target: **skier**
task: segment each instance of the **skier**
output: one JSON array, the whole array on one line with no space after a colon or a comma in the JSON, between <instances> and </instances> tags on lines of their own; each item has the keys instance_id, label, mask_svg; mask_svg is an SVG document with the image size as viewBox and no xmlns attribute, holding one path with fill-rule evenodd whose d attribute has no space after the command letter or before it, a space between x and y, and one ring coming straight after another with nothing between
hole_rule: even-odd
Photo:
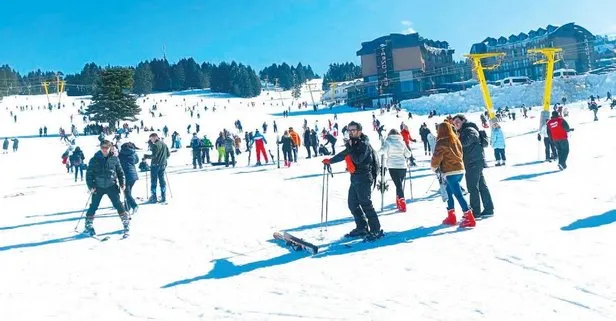
<instances>
[{"instance_id":1,"label":"skier","mask_svg":"<svg viewBox=\"0 0 616 321\"><path fill-rule=\"evenodd\" d=\"M430 143L428 139L428 135L432 133L431 132L428 127L426 123L423 123L420 128L419 133L424 146L424 151L425 155L430 155L432 149Z\"/></svg>"},{"instance_id":2,"label":"skier","mask_svg":"<svg viewBox=\"0 0 616 321\"><path fill-rule=\"evenodd\" d=\"M258 129L256 129L254 134L253 137L253 144L256 144L257 164L256 162L257 167L262 165L260 159L261 159L261 155L262 153L266 163L268 163L268 157L265 150L265 146L263 145L267 144L267 142L264 136L260 133Z\"/></svg>"},{"instance_id":3,"label":"skier","mask_svg":"<svg viewBox=\"0 0 616 321\"><path fill-rule=\"evenodd\" d=\"M219 132L219 136L216 140L215 142L215 146L217 150L218 154L218 163L221 163L224 156L225 149L224 148L224 139L223 132Z\"/></svg>"},{"instance_id":4,"label":"skier","mask_svg":"<svg viewBox=\"0 0 616 321\"><path fill-rule=\"evenodd\" d=\"M151 154L144 157L151 159L151 167L150 171L151 181L151 190L152 194L150 199L147 201L150 203L154 203L158 202L156 194L157 182L160 181L161 198L160 202L166 202L166 188L165 171L167 164L167 160L170 156L170 152L166 144L160 139L156 133L152 133L149 137L149 147Z\"/></svg>"},{"instance_id":5,"label":"skier","mask_svg":"<svg viewBox=\"0 0 616 321\"><path fill-rule=\"evenodd\" d=\"M80 148L81 147L76 147L75 149L69 157L70 164L73 168L74 172L74 181L77 182L78 171L80 175L80 180L83 181L83 163L85 159L85 157L83 153Z\"/></svg>"},{"instance_id":6,"label":"skier","mask_svg":"<svg viewBox=\"0 0 616 321\"><path fill-rule=\"evenodd\" d=\"M204 135L202 141L201 164L202 163L211 163L210 158L210 150L213 146L211 142L207 137L208 136Z\"/></svg>"},{"instance_id":7,"label":"skier","mask_svg":"<svg viewBox=\"0 0 616 321\"><path fill-rule=\"evenodd\" d=\"M387 168L396 188L396 207L401 212L406 212L406 202L402 185L406 175L407 161L411 156L411 152L406 147L402 138L402 137L396 129L391 129L386 139L382 141L382 145L379 153L384 155L387 160Z\"/></svg>"},{"instance_id":8,"label":"skier","mask_svg":"<svg viewBox=\"0 0 616 321\"><path fill-rule=\"evenodd\" d=\"M274 133L277 133L278 131L278 129L276 121L274 119L273 124L273 129Z\"/></svg>"},{"instance_id":9,"label":"skier","mask_svg":"<svg viewBox=\"0 0 616 321\"><path fill-rule=\"evenodd\" d=\"M447 209L448 213L447 217L442 224L451 225L455 225L457 220L455 213L455 209L453 197L455 196L463 211L463 218L460 227L474 227L476 224L473 212L464 198L460 183L464 175L463 150L462 143L455 134L451 124L444 122L438 126L436 147L431 162L431 169L436 172L445 183L447 196Z\"/></svg>"},{"instance_id":10,"label":"skier","mask_svg":"<svg viewBox=\"0 0 616 321\"><path fill-rule=\"evenodd\" d=\"M121 149L118 157L123 170L125 175L125 179L126 183L124 191L126 210L131 212L131 216L137 213L139 207L132 195L132 189L137 180L139 179L135 165L139 163L139 158L136 153L136 147L133 142L128 142L121 145Z\"/></svg>"},{"instance_id":11,"label":"skier","mask_svg":"<svg viewBox=\"0 0 616 321\"><path fill-rule=\"evenodd\" d=\"M298 150L299 146L301 146L301 140L299 134L293 130L293 127L289 127L288 131L291 138L293 142L293 148L292 146L293 154L294 158L293 159L294 162L297 162L297 158Z\"/></svg>"},{"instance_id":12,"label":"skier","mask_svg":"<svg viewBox=\"0 0 616 321\"><path fill-rule=\"evenodd\" d=\"M348 130L350 138L345 145L345 150L331 158L327 158L322 161L325 166L345 160L347 165L347 169L351 175L351 183L349 188L348 201L349 208L354 218L356 227L344 236L348 237L363 237L369 241L373 241L383 236L383 232L377 215L371 200L371 189L375 181L378 170L378 162L374 155L374 152L368 140L368 137L362 133L362 127L359 123L351 122L348 126Z\"/></svg>"},{"instance_id":13,"label":"skier","mask_svg":"<svg viewBox=\"0 0 616 321\"><path fill-rule=\"evenodd\" d=\"M281 148L283 153L284 162L284 166L289 167L291 166L291 163L293 159L292 156L292 144L293 144L290 136L289 135L288 131L284 131L284 133L280 140L279 144L282 144Z\"/></svg>"},{"instance_id":14,"label":"skier","mask_svg":"<svg viewBox=\"0 0 616 321\"><path fill-rule=\"evenodd\" d=\"M235 142L230 133L228 131L223 141L224 143L225 156L224 157L225 163L225 167L229 167L229 158L231 158L231 162L233 167L235 167L235 154L234 152Z\"/></svg>"},{"instance_id":15,"label":"skier","mask_svg":"<svg viewBox=\"0 0 616 321\"><path fill-rule=\"evenodd\" d=\"M568 132L575 130L569 127L569 125L566 120L559 116L558 112L552 112L552 117L547 123L547 133L550 139L551 139L557 150L558 156L558 166L561 171L567 168L566 162L568 157L569 151Z\"/></svg>"},{"instance_id":16,"label":"skier","mask_svg":"<svg viewBox=\"0 0 616 321\"><path fill-rule=\"evenodd\" d=\"M506 159L505 150L505 137L501 127L498 123L493 123L492 125L491 140L491 144L494 150L495 158L497 162L496 166L505 166ZM501 162L502 159L502 164Z\"/></svg>"},{"instance_id":17,"label":"skier","mask_svg":"<svg viewBox=\"0 0 616 321\"><path fill-rule=\"evenodd\" d=\"M110 141L106 140L100 144L100 150L90 159L86 176L86 183L88 188L92 194L92 200L86 214L84 233L91 235L96 235L93 225L94 215L100 204L101 200L104 195L108 196L118 213L123 225L124 231L124 237L128 236L129 230L129 217L120 199L120 190L124 189L125 177L119 159L110 151L112 145Z\"/></svg>"},{"instance_id":18,"label":"skier","mask_svg":"<svg viewBox=\"0 0 616 321\"><path fill-rule=\"evenodd\" d=\"M196 169L198 163L200 170L202 167L202 159L201 155L202 143L200 139L198 138L197 133L193 133L193 136L191 140L190 146L192 149L192 159L193 169Z\"/></svg>"},{"instance_id":19,"label":"skier","mask_svg":"<svg viewBox=\"0 0 616 321\"><path fill-rule=\"evenodd\" d=\"M470 205L475 218L482 217L488 217L494 215L494 207L489 189L488 188L483 173L485 158L484 150L481 141L479 130L476 124L468 121L464 115L459 114L452 118L453 123L459 134L459 138L462 144L463 150L463 159L466 172L466 182L467 188L470 194ZM484 206L484 212L480 211L482 202Z\"/></svg>"},{"instance_id":20,"label":"skier","mask_svg":"<svg viewBox=\"0 0 616 321\"><path fill-rule=\"evenodd\" d=\"M12 145L13 152L17 152L19 145L19 140L16 138L12 138L13 146Z\"/></svg>"},{"instance_id":21,"label":"skier","mask_svg":"<svg viewBox=\"0 0 616 321\"><path fill-rule=\"evenodd\" d=\"M307 159L310 159L311 157L311 146L310 133L310 129L307 127L305 127L304 130L303 138L304 140L304 144L307 151Z\"/></svg>"}]
</instances>

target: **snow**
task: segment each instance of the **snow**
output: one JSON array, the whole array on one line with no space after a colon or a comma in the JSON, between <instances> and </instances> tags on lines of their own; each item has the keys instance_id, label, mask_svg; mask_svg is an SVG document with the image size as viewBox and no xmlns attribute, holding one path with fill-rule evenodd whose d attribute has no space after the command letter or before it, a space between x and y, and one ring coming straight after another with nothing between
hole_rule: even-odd
<instances>
[{"instance_id":1,"label":"snow","mask_svg":"<svg viewBox=\"0 0 616 321\"><path fill-rule=\"evenodd\" d=\"M19 152L0 156L0 201L3 209L0 222L0 320L476 320L614 320L616 316L616 282L613 271L616 254L613 249L616 217L614 188L607 188L616 150L612 138L616 113L605 107L599 110L600 121L594 122L583 101L570 106L571 151L568 170L559 173L554 163L541 163L543 150L536 137L539 109L534 107L527 118L501 124L507 137L507 167L490 167L484 172L496 205L495 217L478 221L476 229L465 230L439 225L446 213L420 142L412 145L420 166L412 169L413 201L407 183L408 213L395 213L393 183L384 198L385 210L379 214L386 237L374 243L353 243L349 249L340 237L354 226L346 204L349 179L342 163L333 165L334 177L330 178L328 228L320 233L322 158L305 159L305 148L299 148L300 160L290 168L248 167L246 152L238 156L238 168L206 167L202 170L192 170L189 149L183 148L169 158L170 201L168 205L143 205L132 221L130 238L122 241L117 233L106 242L80 237L73 231L88 197L84 183L74 181L59 161L66 147L57 137L21 139ZM201 112L202 129L212 138L223 128L232 129L233 120L240 118L249 131L268 121L267 146L276 154L271 121L276 120L281 130L292 125L299 129L306 118L311 128L317 119L321 127L345 106L311 113L293 108L289 119L280 118L281 106L245 107L250 100L213 96L207 92L149 95L143 107L158 99L163 117L151 118L144 108L145 125L157 127L164 124L186 136L185 126L198 120L187 115L182 103L218 106L217 112ZM68 115L77 111L68 103L65 110L21 112L17 124L12 125L5 109L0 114L0 135L14 136L35 133L45 123L53 134L58 126L70 126ZM320 246L320 255L291 251L271 238L275 230L285 230ZM94 224L99 235L120 231L120 219L104 198ZM381 144L371 126L371 111L338 113L340 127L352 120L360 121L376 148ZM97 149L96 136L77 138L88 160ZM423 121L432 127L439 118L416 117L407 122L414 137ZM390 114L378 116L387 129L397 128L403 119ZM145 176L141 176L133 191L136 197L145 198ZM143 148L149 132L128 137ZM2 104L23 104L26 97L7 97ZM376 190L372 195L375 206L380 211L381 197ZM265 94L256 102L277 103ZM286 107L291 101L289 92L282 92ZM471 114L470 119L479 123L479 114ZM485 151L493 165L491 148Z\"/></svg>"},{"instance_id":2,"label":"snow","mask_svg":"<svg viewBox=\"0 0 616 321\"><path fill-rule=\"evenodd\" d=\"M426 114L433 109L443 114L476 111L482 111L485 107L480 88L478 85L467 90L451 93L437 94L404 101L402 103L402 107L414 113ZM604 97L608 91L613 91L616 85L616 73L609 73L601 75L582 75L563 78L555 77L553 82L552 95L552 104L559 102L565 96L569 102L589 99L590 95ZM538 81L527 85L507 86L500 87L489 85L490 94L495 108L504 107L518 107L523 104L527 106L537 106L542 105L545 87L545 81Z\"/></svg>"}]
</instances>

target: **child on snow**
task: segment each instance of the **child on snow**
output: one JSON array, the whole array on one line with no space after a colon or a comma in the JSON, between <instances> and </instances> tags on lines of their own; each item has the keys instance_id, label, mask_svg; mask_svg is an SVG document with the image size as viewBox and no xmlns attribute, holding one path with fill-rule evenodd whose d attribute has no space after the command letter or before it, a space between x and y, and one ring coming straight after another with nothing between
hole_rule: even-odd
<instances>
[{"instance_id":1,"label":"child on snow","mask_svg":"<svg viewBox=\"0 0 616 321\"><path fill-rule=\"evenodd\" d=\"M494 150L495 159L497 160L496 166L504 166L506 161L505 148L505 137L503 132L499 123L493 123L492 127L491 138L491 144Z\"/></svg>"}]
</instances>

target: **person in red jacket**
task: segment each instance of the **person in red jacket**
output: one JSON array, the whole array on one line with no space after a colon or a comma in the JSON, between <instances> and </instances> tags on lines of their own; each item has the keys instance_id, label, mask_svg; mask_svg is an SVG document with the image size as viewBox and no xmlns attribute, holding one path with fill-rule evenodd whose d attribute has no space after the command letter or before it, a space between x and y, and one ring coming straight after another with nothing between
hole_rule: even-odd
<instances>
[{"instance_id":1,"label":"person in red jacket","mask_svg":"<svg viewBox=\"0 0 616 321\"><path fill-rule=\"evenodd\" d=\"M561 171L567 168L566 162L569 152L568 132L575 130L569 127L569 125L564 118L560 117L558 111L552 111L552 118L546 123L548 136L556 147L558 154L558 166Z\"/></svg>"}]
</instances>

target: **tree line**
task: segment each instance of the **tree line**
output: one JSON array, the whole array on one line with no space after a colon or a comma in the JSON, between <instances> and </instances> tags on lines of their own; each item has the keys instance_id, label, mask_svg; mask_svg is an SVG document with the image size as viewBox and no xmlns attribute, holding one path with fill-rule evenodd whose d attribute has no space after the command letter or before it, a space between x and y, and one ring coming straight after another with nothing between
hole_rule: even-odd
<instances>
[{"instance_id":1,"label":"tree line","mask_svg":"<svg viewBox=\"0 0 616 321\"><path fill-rule=\"evenodd\" d=\"M330 88L332 82L350 81L362 77L361 67L356 65L351 62L347 62L343 63L334 63L330 64L327 72L324 76L322 89L326 91Z\"/></svg>"},{"instance_id":2,"label":"tree line","mask_svg":"<svg viewBox=\"0 0 616 321\"><path fill-rule=\"evenodd\" d=\"M165 59L154 59L140 62L136 67L127 67L133 71L133 82L131 90L134 94L148 94L154 92L162 92L209 88L213 91L232 94L244 98L253 97L259 95L261 91L261 79L266 80L270 83L274 83L274 79L278 79L278 85L285 90L296 88L308 80L318 77L309 65L305 66L300 63L296 66L289 66L286 62L280 65L274 64L262 70L257 74L252 67L233 61L216 64L205 62L199 64L192 58L183 58L173 65ZM55 80L57 75L65 81L64 88L69 96L93 95L104 68L94 63L87 63L80 72L65 75L61 72L45 72L38 70L23 76L7 65L0 66L0 96L22 94L46 94L41 84L44 80L49 83L48 89L51 94L57 92L57 84Z\"/></svg>"}]
</instances>

